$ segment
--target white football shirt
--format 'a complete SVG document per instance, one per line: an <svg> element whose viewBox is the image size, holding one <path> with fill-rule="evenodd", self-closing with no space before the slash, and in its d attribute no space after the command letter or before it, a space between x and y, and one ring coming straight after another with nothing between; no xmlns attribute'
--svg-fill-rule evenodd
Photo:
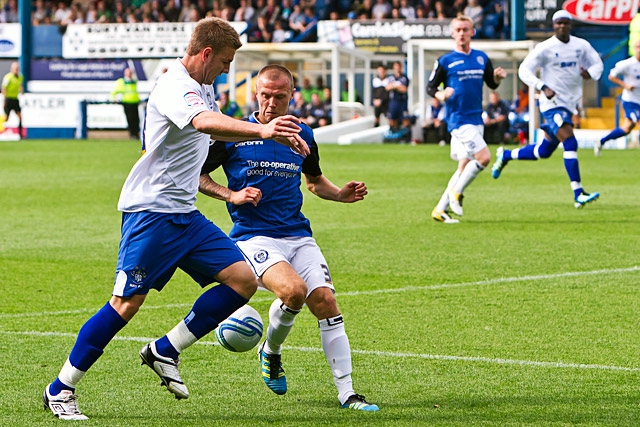
<svg viewBox="0 0 640 427"><path fill-rule="evenodd" d="M640 104L640 62L633 56L624 60L617 62L614 67L610 72L610 75L620 78L627 84L631 84L635 89L631 91L624 89L622 93L622 100L628 102Z"/></svg>
<svg viewBox="0 0 640 427"><path fill-rule="evenodd" d="M193 211L198 189L200 172L208 153L210 135L197 131L190 122L198 114L205 111L219 112L212 85L201 85L191 78L179 58L158 80L149 97L146 112L143 145L144 153L131 170L123 186L117 208L124 212L148 211L167 213L184 213Z"/></svg>
<svg viewBox="0 0 640 427"><path fill-rule="evenodd" d="M539 99L540 111L544 112L553 108L563 107L575 114L583 93L583 80L580 74L582 68L586 69L593 80L599 80L603 71L603 63L597 51L584 39L572 36L566 44L554 36L537 45L527 56L521 64L518 73L520 79L529 86L540 90L545 85L556 92L555 96L549 100L542 92ZM541 72L539 79L535 74L538 68Z"/></svg>

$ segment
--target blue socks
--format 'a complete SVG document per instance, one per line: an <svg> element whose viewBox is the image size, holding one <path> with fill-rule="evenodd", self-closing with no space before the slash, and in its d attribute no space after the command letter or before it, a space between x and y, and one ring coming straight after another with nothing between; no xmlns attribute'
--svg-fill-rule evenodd
<svg viewBox="0 0 640 427"><path fill-rule="evenodd" d="M600 140L600 143L603 144L609 140L613 140L621 137L626 135L626 133L620 128L614 128L610 133Z"/></svg>
<svg viewBox="0 0 640 427"><path fill-rule="evenodd" d="M81 371L87 371L97 360L103 353L106 346L113 338L127 323L108 302L85 323L80 330L74 346L69 356L69 360L72 366ZM54 395L58 394L64 389L70 389L57 378L50 387L50 393Z"/></svg>
<svg viewBox="0 0 640 427"><path fill-rule="evenodd" d="M194 304L190 313L185 317L184 321L191 333L198 339L200 339L216 328L220 322L228 317L235 311L249 301L237 293L231 288L224 284L220 284L209 289L198 298ZM166 335L156 341L156 349L160 355L177 359L179 354L177 350L172 346Z"/></svg>

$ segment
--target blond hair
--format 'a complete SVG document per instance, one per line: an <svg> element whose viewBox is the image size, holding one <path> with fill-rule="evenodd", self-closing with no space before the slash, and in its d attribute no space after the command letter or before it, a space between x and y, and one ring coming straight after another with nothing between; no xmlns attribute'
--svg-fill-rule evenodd
<svg viewBox="0 0 640 427"><path fill-rule="evenodd" d="M242 45L237 31L226 21L222 19L214 17L210 17L199 20L194 29L188 46L186 51L187 55L194 56L201 52L205 48L209 47L216 51L229 47L235 50L239 49Z"/></svg>

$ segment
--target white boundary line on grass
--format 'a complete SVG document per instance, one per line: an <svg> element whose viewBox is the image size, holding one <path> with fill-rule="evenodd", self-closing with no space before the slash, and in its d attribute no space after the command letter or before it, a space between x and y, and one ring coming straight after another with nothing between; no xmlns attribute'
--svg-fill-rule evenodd
<svg viewBox="0 0 640 427"><path fill-rule="evenodd" d="M474 286L491 285L524 281L537 281L561 278L562 277L574 277L605 274L626 273L640 271L640 266L632 266L634 267L611 269L604 269L588 271L539 275L521 276L482 280L480 281L419 286L407 286L399 288L378 289L363 291L339 292L335 296L340 297L394 293L410 291L424 291ZM97 311L96 307L82 309L21 313L0 313L0 319L7 318L17 318L51 316L78 314ZM193 304L168 304L159 306L142 305L141 310L143 310L190 307ZM270 297L268 298L252 298L249 302L268 302L274 298Z"/></svg>
<svg viewBox="0 0 640 427"><path fill-rule="evenodd" d="M627 367L611 365L589 364L582 364L558 362L546 362L525 360L479 357L424 354L418 353L394 352L387 352L363 350L356 350L352 349L352 353L371 356L378 356L396 358L415 358L433 360L458 362L456 361L509 365L542 367L545 368L557 368L591 370L634 372L640 372L640 368ZM18 332L0 331L0 334L13 335L76 338L76 334L68 333L48 332L30 331ZM116 336L113 340L147 343L154 340L154 338L140 337ZM285 349L303 352L322 352L322 348L284 346ZM200 345L219 346L218 342L204 341L199 341L195 343Z"/></svg>

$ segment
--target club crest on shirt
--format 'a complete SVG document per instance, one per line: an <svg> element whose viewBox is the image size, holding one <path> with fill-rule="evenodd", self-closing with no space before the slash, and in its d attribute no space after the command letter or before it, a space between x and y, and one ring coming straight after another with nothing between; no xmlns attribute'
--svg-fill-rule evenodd
<svg viewBox="0 0 640 427"><path fill-rule="evenodd" d="M480 65L484 65L485 63L484 57L480 56L477 57L477 61Z"/></svg>
<svg viewBox="0 0 640 427"><path fill-rule="evenodd" d="M265 250L260 250L254 254L254 260L258 263L263 263L267 260L269 256L267 251Z"/></svg>
<svg viewBox="0 0 640 427"><path fill-rule="evenodd" d="M186 103L188 107L192 107L200 105L205 105L204 101L203 100L196 92L191 91L189 92L188 92L183 96Z"/></svg>

